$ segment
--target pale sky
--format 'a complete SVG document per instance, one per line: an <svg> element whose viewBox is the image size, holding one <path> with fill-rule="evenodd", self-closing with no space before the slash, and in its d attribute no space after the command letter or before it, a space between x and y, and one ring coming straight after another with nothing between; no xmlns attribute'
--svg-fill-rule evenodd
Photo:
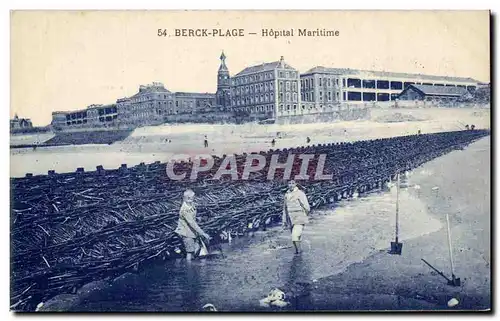
<svg viewBox="0 0 500 321"><path fill-rule="evenodd" d="M315 66L335 67L469 77L489 83L490 64L489 57L490 48L489 11L225 11L37 11L19 11L11 13L11 117L17 112L20 117L31 118L35 125L50 124L52 111L82 109L91 104L100 103L114 103L117 98L134 95L140 85L160 81L171 91L215 92L217 72L221 50L225 51L227 65L232 76L247 66L277 60L283 55L286 62L303 72ZM240 38L209 37L203 38L173 37L174 28L245 28L245 36ZM298 28L339 30L339 37L298 37ZM261 36L261 28L274 29L295 29L296 36L289 38L265 38ZM165 28L171 37L157 37L157 31ZM253 31L258 35L247 35Z"/></svg>

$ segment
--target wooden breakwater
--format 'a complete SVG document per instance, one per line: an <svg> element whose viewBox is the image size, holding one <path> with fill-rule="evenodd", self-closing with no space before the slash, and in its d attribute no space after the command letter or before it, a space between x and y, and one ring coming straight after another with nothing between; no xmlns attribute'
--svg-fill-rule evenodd
<svg viewBox="0 0 500 321"><path fill-rule="evenodd" d="M215 171L207 172L195 181L171 181L166 174L166 164L157 162L152 164L142 164L129 168L124 164L118 169L106 170L99 166L92 172L85 172L82 167L73 173L56 173L50 170L48 174L11 179L11 303L18 310L33 310L37 303L57 294L72 292L87 282L107 276L118 275L155 258L173 258L183 254L180 241L173 231L176 226L183 191L188 187L195 191L200 224L213 238L213 242L224 242L223 232L236 236L271 225L280 220L285 182L279 179L267 181L264 174L255 173L249 181L209 180ZM355 192L368 193L394 178L397 171L410 170L442 154L462 148L473 141L490 134L486 131L475 130L406 136L349 143L319 145L280 150L273 150L259 153L269 160L272 155L279 154L282 163L290 153L326 154L325 172L333 174L333 180L321 181L300 181L314 209L350 196ZM239 173L247 155L237 155ZM181 163L179 168L190 169L192 163ZM222 158L216 158L214 169L222 162ZM295 165L294 174L300 169Z"/></svg>

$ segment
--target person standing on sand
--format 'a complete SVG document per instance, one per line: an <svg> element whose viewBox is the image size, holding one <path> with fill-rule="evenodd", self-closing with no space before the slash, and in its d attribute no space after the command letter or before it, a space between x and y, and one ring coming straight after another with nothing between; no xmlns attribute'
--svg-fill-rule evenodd
<svg viewBox="0 0 500 321"><path fill-rule="evenodd" d="M283 228L291 228L292 237L292 241L295 248L295 253L298 254L301 252L301 248L300 244L301 240L301 236L305 225L309 220L308 216L310 212L310 207L305 193L298 188L295 181L291 180L288 184L288 190L284 197L284 202L282 222Z"/></svg>
<svg viewBox="0 0 500 321"><path fill-rule="evenodd" d="M198 238L203 238L207 243L212 238L200 228L196 221L196 208L194 202L195 193L191 189L187 189L183 195L183 202L180 209L178 226L175 231L182 239L185 247L187 261L190 262L194 254L199 249Z"/></svg>
<svg viewBox="0 0 500 321"><path fill-rule="evenodd" d="M204 141L204 147L207 148L208 146L208 140L206 135L205 134Z"/></svg>

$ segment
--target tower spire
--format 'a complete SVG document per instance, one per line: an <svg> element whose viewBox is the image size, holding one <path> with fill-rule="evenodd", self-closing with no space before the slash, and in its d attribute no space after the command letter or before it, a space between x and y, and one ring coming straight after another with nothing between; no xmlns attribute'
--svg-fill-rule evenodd
<svg viewBox="0 0 500 321"><path fill-rule="evenodd" d="M228 69L225 63L226 56L223 50L220 56L221 63L219 68L219 72L228 72Z"/></svg>

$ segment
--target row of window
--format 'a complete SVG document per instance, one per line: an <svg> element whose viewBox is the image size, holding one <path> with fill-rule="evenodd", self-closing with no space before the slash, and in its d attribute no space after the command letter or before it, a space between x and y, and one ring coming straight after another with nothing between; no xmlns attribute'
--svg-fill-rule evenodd
<svg viewBox="0 0 500 321"><path fill-rule="evenodd" d="M257 106L242 108L238 110L243 111L245 111L250 113L261 112L272 112L274 109L273 105L259 105L261 106Z"/></svg>
<svg viewBox="0 0 500 321"><path fill-rule="evenodd" d="M110 107L108 108L104 108L98 109L98 113L101 117L103 115L116 114L117 112L117 107Z"/></svg>
<svg viewBox="0 0 500 321"><path fill-rule="evenodd" d="M339 92L335 92L335 93L331 91L325 92L324 96L322 91L320 91L319 94L319 101L334 101L332 100L338 101L339 99ZM301 98L303 101L314 102L314 91L310 91L312 92L302 92L301 94Z"/></svg>
<svg viewBox="0 0 500 321"><path fill-rule="evenodd" d="M290 94L290 92L286 92L285 96L283 96L283 93L279 93L279 102L297 102L298 94L294 92L295 93ZM283 100L283 97L285 97L285 100Z"/></svg>
<svg viewBox="0 0 500 321"><path fill-rule="evenodd" d="M71 125L81 124L85 124L87 123L87 119L80 119L78 120L68 121L67 120L66 125L70 126Z"/></svg>
<svg viewBox="0 0 500 321"><path fill-rule="evenodd" d="M348 91L350 92L344 92L343 94L343 98L344 100L353 101L386 101L395 100L398 98L399 94L378 93L360 92L352 91Z"/></svg>
<svg viewBox="0 0 500 321"><path fill-rule="evenodd" d="M295 104L291 105L285 105L287 106L280 105L279 108L279 112L283 113L284 112L288 112L292 111L296 112L301 107L302 111L307 110L323 110L325 107L325 110L334 108L334 106L330 105L326 106L320 105L318 108L318 106L314 104L310 104L306 105L303 104L299 106Z"/></svg>
<svg viewBox="0 0 500 321"><path fill-rule="evenodd" d="M233 86L237 85L241 85L272 79L273 79L273 71L268 71L270 72L262 72L257 74L246 76L241 76L232 78L231 83ZM297 78L298 74L296 71L288 70L279 70L278 73L278 77L281 78Z"/></svg>
<svg viewBox="0 0 500 321"><path fill-rule="evenodd" d="M354 88L381 89L402 90L410 85L415 84L422 85L435 86L458 87L462 88L466 88L470 90L474 90L476 86L470 86L450 84L435 83L423 82L406 82L400 81L378 80L364 80L353 78L347 78L347 85L345 79L343 79L343 87Z"/></svg>
<svg viewBox="0 0 500 321"><path fill-rule="evenodd" d="M296 78L297 76L297 72L293 71L285 71L281 70L278 72L279 78Z"/></svg>
<svg viewBox="0 0 500 321"><path fill-rule="evenodd" d="M87 124L89 120L85 119L75 119L77 120L66 121L66 125L70 126L73 125ZM118 118L116 114L115 115L101 116L98 118L99 122L110 122Z"/></svg>
<svg viewBox="0 0 500 321"><path fill-rule="evenodd" d="M269 102L274 102L274 93L270 93L270 94L266 93L266 94L257 95L254 97L255 96L250 96L239 98L233 98L232 102L234 107L235 106L242 106L252 104L262 103Z"/></svg>
<svg viewBox="0 0 500 321"><path fill-rule="evenodd" d="M320 87L330 87L335 86L333 85L339 86L339 79L337 78L325 78L319 77L319 79L317 79L317 85ZM301 79L301 84L302 88L307 89L312 89L315 87L314 84L315 79L312 77L307 77L309 78L305 78Z"/></svg>
<svg viewBox="0 0 500 321"><path fill-rule="evenodd" d="M253 85L238 87L234 88L231 90L233 94L237 96L240 95L252 93L252 94L255 93L273 91L274 89L274 83L272 82L264 82L266 83L262 83Z"/></svg>
<svg viewBox="0 0 500 321"><path fill-rule="evenodd" d="M195 103L192 101L181 101L181 105L180 103L179 105L179 100L175 100L175 106L178 107L180 105L183 107L188 107L192 108L195 104L197 106L195 107L200 107L208 105L212 105L210 100L204 99L206 100L196 100ZM156 103L140 104L134 104L131 106L131 110L138 110L150 107L154 107L155 105L160 106L162 105L167 106L167 103L166 101L161 101ZM173 101L169 101L168 106L171 107L173 106Z"/></svg>
<svg viewBox="0 0 500 321"><path fill-rule="evenodd" d="M155 95L151 94L152 95L141 95L137 97L133 98L131 102L134 103L148 101L156 99L172 99L172 97L171 95L163 94L159 94Z"/></svg>
<svg viewBox="0 0 500 321"><path fill-rule="evenodd" d="M286 89L286 91L292 91L297 92L297 81L285 81L285 83L282 82L284 81L280 81L279 84L279 91L283 91L283 89ZM283 84L285 84L285 87L283 87Z"/></svg>
<svg viewBox="0 0 500 321"><path fill-rule="evenodd" d="M273 79L273 72L271 71L269 72L261 73L253 75L236 77L232 78L231 83L233 86L236 85L240 85L247 84L259 81L265 81L263 80Z"/></svg>

